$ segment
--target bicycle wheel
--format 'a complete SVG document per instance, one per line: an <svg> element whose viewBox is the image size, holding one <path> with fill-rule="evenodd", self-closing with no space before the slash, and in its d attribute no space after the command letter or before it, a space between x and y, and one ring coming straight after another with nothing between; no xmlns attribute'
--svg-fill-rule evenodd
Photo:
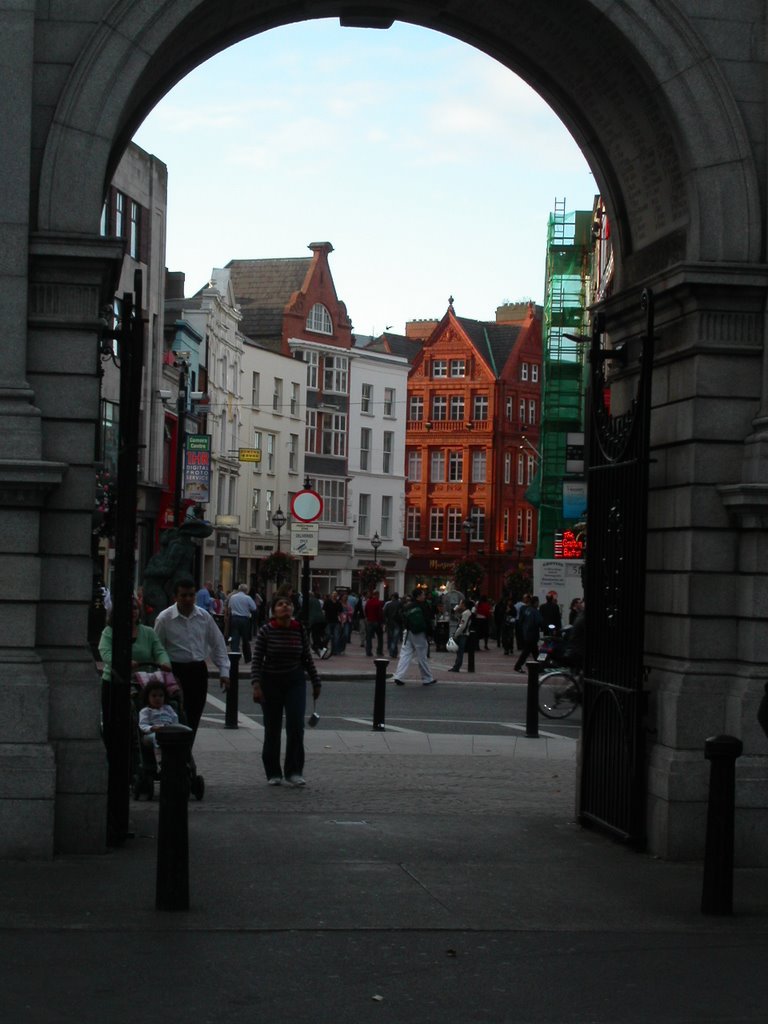
<svg viewBox="0 0 768 1024"><path fill-rule="evenodd" d="M580 703L580 691L577 681L569 673L561 671L555 671L542 674L539 681L538 692L538 704L541 714L550 719L561 719L570 716Z"/></svg>

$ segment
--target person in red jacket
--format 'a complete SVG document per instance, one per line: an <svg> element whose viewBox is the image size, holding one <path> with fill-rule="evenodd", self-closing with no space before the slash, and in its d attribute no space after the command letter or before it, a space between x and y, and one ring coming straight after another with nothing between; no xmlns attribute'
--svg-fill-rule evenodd
<svg viewBox="0 0 768 1024"><path fill-rule="evenodd" d="M366 629L365 636L366 655L372 657L373 639L376 636L377 646L376 657L383 657L383 626L384 622L383 603L375 591L371 589L364 605L364 613Z"/></svg>

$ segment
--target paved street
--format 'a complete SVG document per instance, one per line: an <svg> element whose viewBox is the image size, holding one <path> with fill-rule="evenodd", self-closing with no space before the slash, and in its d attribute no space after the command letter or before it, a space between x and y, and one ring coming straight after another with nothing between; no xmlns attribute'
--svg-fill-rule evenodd
<svg viewBox="0 0 768 1024"><path fill-rule="evenodd" d="M261 729L246 684L239 729L222 728L223 701L213 692L194 751L207 792L188 807L190 908L176 913L154 911L158 801L131 803L134 839L101 857L61 857L47 863L5 863L0 878L0 1008L2 1019L27 1024L124 1024L151 1013L173 1024L251 1024L256 1020L302 1024L471 1024L763 1024L768 1000L768 871L742 869L735 871L733 916L711 917L700 914L702 865L663 863L580 828L575 819L576 742L572 736L526 737L520 727L522 677L510 677L504 657L489 651L476 678L447 676L448 659L435 657L436 687L387 685L388 729L374 733L366 709L374 688L371 665L359 652L322 665L326 683L319 728L307 731L306 788L267 787L261 763Z"/></svg>

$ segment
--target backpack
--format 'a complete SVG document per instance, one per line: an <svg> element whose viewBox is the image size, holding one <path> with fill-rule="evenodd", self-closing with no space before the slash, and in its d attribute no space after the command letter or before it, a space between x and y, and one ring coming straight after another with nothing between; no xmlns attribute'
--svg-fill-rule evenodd
<svg viewBox="0 0 768 1024"><path fill-rule="evenodd" d="M426 632L427 625L423 609L418 603L413 603L405 614L405 624L407 629L414 634L420 634Z"/></svg>

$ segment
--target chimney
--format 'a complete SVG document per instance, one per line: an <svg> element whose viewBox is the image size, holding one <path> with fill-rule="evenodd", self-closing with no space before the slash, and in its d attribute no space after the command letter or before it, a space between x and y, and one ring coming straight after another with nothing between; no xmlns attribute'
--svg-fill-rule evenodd
<svg viewBox="0 0 768 1024"><path fill-rule="evenodd" d="M185 272L171 272L166 269L166 281L165 298L171 300L185 298Z"/></svg>

